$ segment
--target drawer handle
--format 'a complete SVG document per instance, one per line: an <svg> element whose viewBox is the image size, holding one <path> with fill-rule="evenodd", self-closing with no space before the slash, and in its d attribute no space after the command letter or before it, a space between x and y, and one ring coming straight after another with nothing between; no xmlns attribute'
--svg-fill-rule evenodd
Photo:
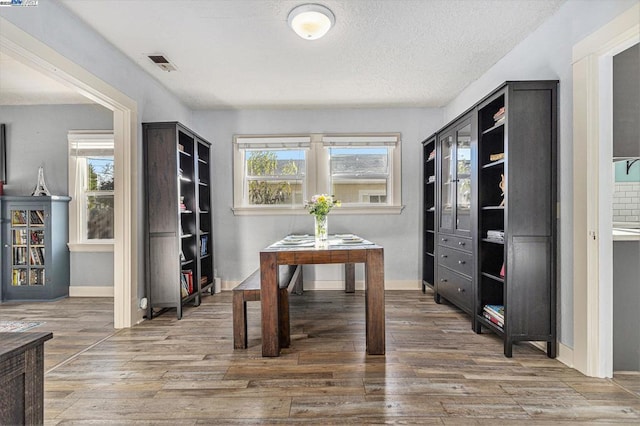
<svg viewBox="0 0 640 426"><path fill-rule="evenodd" d="M461 241L460 241L457 243L461 246L465 246L466 243Z"/></svg>
<svg viewBox="0 0 640 426"><path fill-rule="evenodd" d="M456 290L460 293L466 292L465 291L465 290L461 288L459 288Z"/></svg>
<svg viewBox="0 0 640 426"><path fill-rule="evenodd" d="M446 238L441 238L442 243L443 242L447 242L449 240Z"/></svg>
<svg viewBox="0 0 640 426"><path fill-rule="evenodd" d="M463 260L459 260L458 263L461 265L465 264L467 262Z"/></svg>
<svg viewBox="0 0 640 426"><path fill-rule="evenodd" d="M446 258L449 256L447 255L441 255L442 258Z"/></svg>
<svg viewBox="0 0 640 426"><path fill-rule="evenodd" d="M444 279L440 279L441 282L448 282L448 280L443 278Z"/></svg>

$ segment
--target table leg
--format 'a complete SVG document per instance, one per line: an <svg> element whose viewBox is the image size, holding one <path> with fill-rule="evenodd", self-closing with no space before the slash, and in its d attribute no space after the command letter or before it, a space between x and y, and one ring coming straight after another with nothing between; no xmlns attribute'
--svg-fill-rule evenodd
<svg viewBox="0 0 640 426"><path fill-rule="evenodd" d="M276 263L277 254L272 252L260 252L260 259L261 289L261 317L262 339L262 355L265 357L276 357L280 355L279 326L279 304L278 277L279 269Z"/></svg>
<svg viewBox="0 0 640 426"><path fill-rule="evenodd" d="M367 257L365 267L365 293L366 325L366 350L369 355L385 355L385 304L384 281L384 269L383 248L367 250Z"/></svg>
<svg viewBox="0 0 640 426"><path fill-rule="evenodd" d="M355 263L345 263L345 293L355 293Z"/></svg>

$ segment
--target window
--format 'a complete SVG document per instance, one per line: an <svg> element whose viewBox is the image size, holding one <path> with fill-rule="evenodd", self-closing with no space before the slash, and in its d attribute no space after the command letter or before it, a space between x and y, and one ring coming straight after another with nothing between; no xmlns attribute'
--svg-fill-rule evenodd
<svg viewBox="0 0 640 426"><path fill-rule="evenodd" d="M314 134L306 136L235 136L234 141L234 214L263 214L304 212L304 201L317 193L330 193L343 203L338 213L399 213L401 209L400 134L348 135L329 135Z"/></svg>
<svg viewBox="0 0 640 426"><path fill-rule="evenodd" d="M90 245L92 251L112 249L114 230L114 151L113 132L91 132L87 131L79 132L69 132L69 193L72 198L70 205L70 249L75 250L81 250L83 245ZM106 246L100 247L101 243Z"/></svg>

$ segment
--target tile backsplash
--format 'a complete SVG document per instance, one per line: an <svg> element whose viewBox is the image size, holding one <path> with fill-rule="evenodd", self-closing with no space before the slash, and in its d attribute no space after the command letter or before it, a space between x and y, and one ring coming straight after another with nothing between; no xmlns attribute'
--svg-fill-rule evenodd
<svg viewBox="0 0 640 426"><path fill-rule="evenodd" d="M617 182L614 184L613 205L613 222L640 222L640 182Z"/></svg>

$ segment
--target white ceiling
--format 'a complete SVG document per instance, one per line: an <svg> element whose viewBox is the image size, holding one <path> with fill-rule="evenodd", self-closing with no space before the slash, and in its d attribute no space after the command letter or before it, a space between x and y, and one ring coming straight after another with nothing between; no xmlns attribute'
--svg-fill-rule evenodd
<svg viewBox="0 0 640 426"><path fill-rule="evenodd" d="M445 105L462 90L481 75L555 12L564 0L190 0L59 0L68 8L159 81L192 109L247 108L388 107L401 106L438 107ZM296 6L308 2L318 2L330 8L336 16L336 25L323 39L312 41L302 40L287 25L287 14ZM157 68L146 56L159 53L165 55L179 70L168 73Z"/></svg>

